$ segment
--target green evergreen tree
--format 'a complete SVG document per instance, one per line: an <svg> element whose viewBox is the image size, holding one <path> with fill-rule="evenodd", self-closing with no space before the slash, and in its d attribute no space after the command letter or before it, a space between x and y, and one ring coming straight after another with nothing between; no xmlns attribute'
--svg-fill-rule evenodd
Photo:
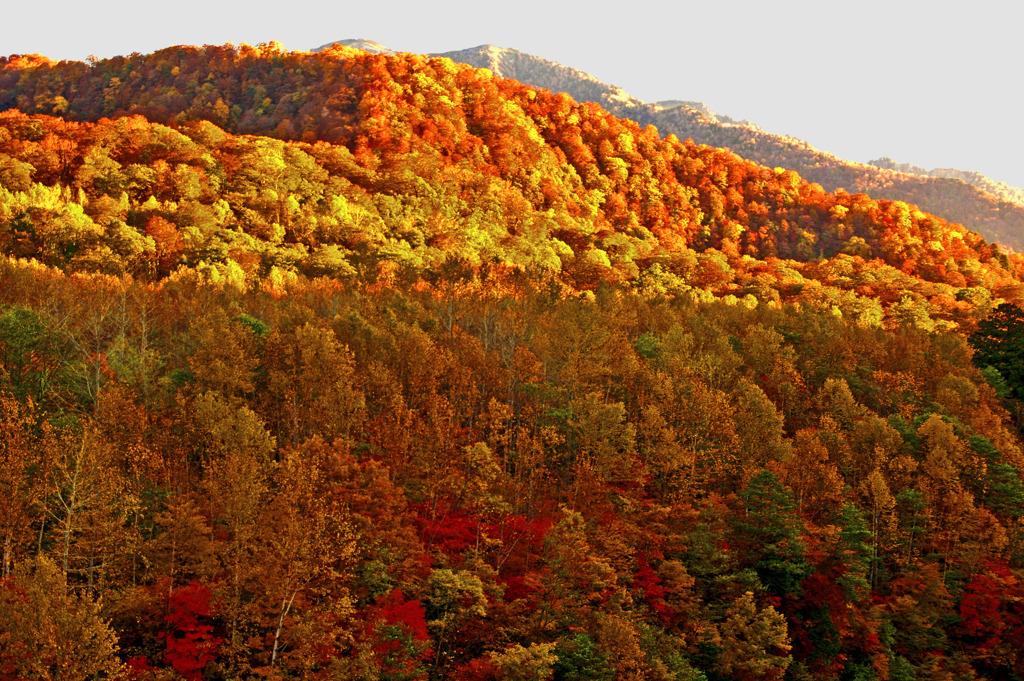
<svg viewBox="0 0 1024 681"><path fill-rule="evenodd" d="M838 523L841 529L839 543L840 558L846 569L838 579L847 600L858 600L866 595L870 588L868 580L872 553L872 534L867 525L862 512L853 504L847 504L842 508Z"/></svg>
<svg viewBox="0 0 1024 681"><path fill-rule="evenodd" d="M982 499L988 508L1001 516L1013 519L1024 517L1024 485L1021 481L1020 471L1013 464L999 463L989 467L986 477L985 493Z"/></svg>
<svg viewBox="0 0 1024 681"><path fill-rule="evenodd" d="M604 655L598 651L596 645L589 635L582 633L560 641L554 652L558 659L553 666L555 681L610 681L615 678L615 674Z"/></svg>
<svg viewBox="0 0 1024 681"><path fill-rule="evenodd" d="M922 494L914 489L904 489L896 495L897 513L900 531L906 554L905 560L909 563L914 553L915 549L920 550L918 537L926 531L927 518L925 514L926 504Z"/></svg>
<svg viewBox="0 0 1024 681"><path fill-rule="evenodd" d="M979 368L993 367L1008 387L1015 399L1024 399L1024 311L1015 305L1008 303L1002 303L990 315L980 322L977 329L968 339L970 344L974 349L974 362Z"/></svg>
<svg viewBox="0 0 1024 681"><path fill-rule="evenodd" d="M796 506L791 492L785 488L774 473L763 469L753 476L740 495L742 507L733 523L739 542L748 549L744 554L764 585L772 592L781 595L799 595L801 591L801 581L813 571L804 556L804 547L801 536L802 523L795 512Z"/></svg>

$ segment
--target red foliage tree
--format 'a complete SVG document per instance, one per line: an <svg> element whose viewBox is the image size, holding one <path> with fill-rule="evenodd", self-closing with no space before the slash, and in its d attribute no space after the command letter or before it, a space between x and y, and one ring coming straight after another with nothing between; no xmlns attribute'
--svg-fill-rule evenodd
<svg viewBox="0 0 1024 681"><path fill-rule="evenodd" d="M164 658L176 671L190 681L201 681L203 670L208 663L216 658L222 639L213 634L214 627L208 623L211 613L211 592L207 586L199 582L193 582L187 586L180 588L172 592L169 598L169 612L164 618L170 629L161 635L166 644Z"/></svg>

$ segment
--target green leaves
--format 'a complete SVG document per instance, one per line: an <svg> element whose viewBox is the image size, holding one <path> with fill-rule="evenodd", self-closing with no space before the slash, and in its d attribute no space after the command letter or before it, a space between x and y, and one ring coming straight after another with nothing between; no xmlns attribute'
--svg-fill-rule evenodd
<svg viewBox="0 0 1024 681"><path fill-rule="evenodd" d="M554 678L559 681L612 681L614 677L614 671L588 634L580 633L562 640L554 650L557 660L554 665Z"/></svg>
<svg viewBox="0 0 1024 681"><path fill-rule="evenodd" d="M990 373L987 377L993 382L997 390L1001 387L999 379L1005 382L1013 396L1018 399L1024 399L1024 311L1015 305L1008 303L1003 303L978 325L977 329L967 340L974 349L974 363L981 368L991 367L998 371L998 377Z"/></svg>
<svg viewBox="0 0 1024 681"><path fill-rule="evenodd" d="M764 469L754 475L740 494L741 508L733 523L739 539L746 550L746 560L756 571L762 582L772 592L781 595L800 595L802 580L812 572L804 556L804 548L801 536L802 522L794 512L796 506L791 494L781 483L775 474Z"/></svg>

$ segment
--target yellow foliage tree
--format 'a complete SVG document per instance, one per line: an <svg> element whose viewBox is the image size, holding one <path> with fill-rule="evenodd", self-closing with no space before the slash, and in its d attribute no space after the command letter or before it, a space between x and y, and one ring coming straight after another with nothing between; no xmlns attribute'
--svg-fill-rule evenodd
<svg viewBox="0 0 1024 681"><path fill-rule="evenodd" d="M758 609L752 592L747 591L734 602L726 612L726 619L720 626L722 654L718 666L719 673L737 681L765 681L781 679L792 661L787 623L783 615L770 605Z"/></svg>
<svg viewBox="0 0 1024 681"><path fill-rule="evenodd" d="M117 654L117 637L99 614L99 604L86 594L76 594L68 590L65 575L57 565L48 558L41 556L19 564L13 571L11 580L0 582L0 669L11 674L10 678L44 681L83 681L100 678L113 679L122 678L122 666Z"/></svg>

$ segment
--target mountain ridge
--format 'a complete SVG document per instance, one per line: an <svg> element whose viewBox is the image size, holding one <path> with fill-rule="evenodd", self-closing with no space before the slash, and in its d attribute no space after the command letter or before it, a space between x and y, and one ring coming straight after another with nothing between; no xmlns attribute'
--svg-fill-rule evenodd
<svg viewBox="0 0 1024 681"><path fill-rule="evenodd" d="M874 198L907 201L951 221L960 223L990 239L1019 252L1024 252L1024 190L970 171L909 171L908 167L851 161L819 149L799 138L767 132L755 124L718 114L707 103L672 100L653 104L642 101L620 87L604 83L586 72L510 48L483 45L472 48L435 54L532 85L568 94L578 101L592 101L600 104L616 115L625 117L644 125L655 125L662 134L676 134L680 139L691 138L696 142L730 149L744 158L772 167L778 166L797 171L804 178L820 184L829 192L841 188L851 192L863 192Z"/></svg>
<svg viewBox="0 0 1024 681"><path fill-rule="evenodd" d="M609 280L777 304L791 299L828 300L838 313L894 324L911 312L924 327L970 325L993 301L1019 299L1021 263L973 232L906 204L842 191L830 193L794 172L746 161L730 150L685 142L591 104L437 56L372 54L340 45L321 52L285 52L279 45L182 47L87 64L20 56L0 59L0 104L8 134L0 159L0 178L9 186L7 247L17 255L72 269L168 276L180 267L244 262L254 276L276 270L371 276L383 262L418 273L455 256L475 266L488 262L519 269L542 268L575 290L593 290ZM167 144L189 157L173 156L183 179L168 175ZM86 193L54 199L53 192L64 186ZM983 300L970 291L978 286L993 293ZM156 141L128 154L148 136ZM119 141L135 133L139 142Z"/></svg>
<svg viewBox="0 0 1024 681"><path fill-rule="evenodd" d="M368 52L372 54L397 54L398 51L387 47L375 41L367 39L345 39L325 44L311 50L313 52L318 52L335 45L340 45Z"/></svg>
<svg viewBox="0 0 1024 681"><path fill-rule="evenodd" d="M986 191L1002 200L1024 206L1024 189L1007 183L996 180L976 171L951 168L935 168L931 170L909 163L899 163L887 157L868 161L867 164L904 173L929 177L961 180Z"/></svg>

